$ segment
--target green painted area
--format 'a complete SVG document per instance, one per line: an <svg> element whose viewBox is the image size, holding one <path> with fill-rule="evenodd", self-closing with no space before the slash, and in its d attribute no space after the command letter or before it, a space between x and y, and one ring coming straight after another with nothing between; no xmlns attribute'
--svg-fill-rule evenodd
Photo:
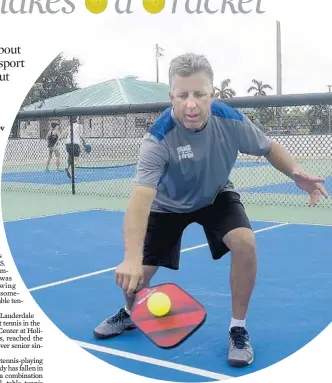
<svg viewBox="0 0 332 383"><path fill-rule="evenodd" d="M72 186L70 180L64 177L65 184L55 184L15 182L2 182L2 210L4 220L12 220L38 216L94 209L125 210L132 187L132 178L113 179L91 182L82 182L75 185L75 195L72 195ZM308 197L304 194L293 194L288 191L288 183L282 192L273 192L268 187L262 192L242 192L242 199L249 215L252 220L264 220L311 223L332 224L332 197L327 200L322 198L319 206L313 209L308 207ZM257 162L251 162L250 166L234 168L231 174L231 179L237 188L259 187L291 182L288 178L276 170L266 160ZM332 159L324 159L318 160L307 159L301 161L301 168L311 174L326 176L332 176ZM21 166L21 171L32 170L31 165ZM44 171L40 170L40 177L45 177Z"/></svg>
<svg viewBox="0 0 332 383"><path fill-rule="evenodd" d="M131 179L122 179L118 180L110 180L94 182L75 183L75 194L82 196L86 195L89 196L102 196L114 198L128 198L130 195L132 182ZM56 185L57 184L51 184L23 183L14 182L6 183L8 182L2 184L2 192L13 192L46 194L50 196L53 194L57 195L70 196L72 193L72 185L70 180L68 178L68 183Z"/></svg>
<svg viewBox="0 0 332 383"><path fill-rule="evenodd" d="M50 195L46 194L9 192L3 192L1 198L3 220L10 221L32 217L36 217L55 214L60 214L77 211L84 211L93 209L124 210L128 201L124 197L123 199L107 197L66 195Z"/></svg>
<svg viewBox="0 0 332 383"><path fill-rule="evenodd" d="M262 186L272 184L276 184L286 182L290 182L290 179L274 168L266 161L258 162L265 165L254 167L256 166L237 168L233 169L231 176L232 182L239 188L258 186ZM318 160L320 161L310 160L305 160L301 161L300 166L303 171L317 176L326 177L332 175L332 159Z"/></svg>
<svg viewBox="0 0 332 383"><path fill-rule="evenodd" d="M2 212L4 221L11 221L25 218L56 214L62 214L67 212L82 211L93 209L104 209L112 211L118 210L124 211L127 205L128 198L117 198L97 196L61 195L53 195L32 193L2 192ZM332 224L332 217L331 210L320 207L313 208L290 206L259 205L246 202L245 204L246 210L251 220L263 220L280 221L304 223L327 224Z"/></svg>

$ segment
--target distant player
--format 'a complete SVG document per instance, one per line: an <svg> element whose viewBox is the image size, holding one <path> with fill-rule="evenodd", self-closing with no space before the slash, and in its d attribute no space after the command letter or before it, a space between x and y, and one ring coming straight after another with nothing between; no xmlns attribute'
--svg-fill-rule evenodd
<svg viewBox="0 0 332 383"><path fill-rule="evenodd" d="M51 127L46 137L47 144L48 148L48 157L46 165L46 171L49 171L49 168L53 153L56 159L56 166L57 170L59 170L60 164L60 159L59 142L60 136L59 123L55 122L51 122Z"/></svg>
<svg viewBox="0 0 332 383"><path fill-rule="evenodd" d="M71 140L71 130L69 125L67 132L67 137L65 143L68 156L67 159L67 166L65 169L68 177L71 178L72 176L72 171L71 167L73 161L75 167L80 156L81 150L80 144L82 143L85 147L85 141L82 132L82 125L78 123L78 118L73 116L73 146Z"/></svg>

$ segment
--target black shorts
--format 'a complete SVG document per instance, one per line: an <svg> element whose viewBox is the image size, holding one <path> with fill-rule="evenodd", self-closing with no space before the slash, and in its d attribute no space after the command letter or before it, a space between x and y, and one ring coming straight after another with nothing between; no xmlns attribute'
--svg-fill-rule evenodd
<svg viewBox="0 0 332 383"><path fill-rule="evenodd" d="M222 239L229 232L234 229L241 227L252 229L243 205L238 194L234 192L230 191L220 193L213 204L191 213L167 213L151 212L149 217L147 231L144 244L144 250L143 265L161 266L176 270L179 269L181 241L183 232L186 227L192 223L198 223L203 227L213 259L219 259L229 251L228 247L224 243Z"/></svg>
<svg viewBox="0 0 332 383"><path fill-rule="evenodd" d="M80 155L80 145L76 144L73 144L73 151L72 148L72 144L66 144L66 149L68 154L75 157L79 157Z"/></svg>

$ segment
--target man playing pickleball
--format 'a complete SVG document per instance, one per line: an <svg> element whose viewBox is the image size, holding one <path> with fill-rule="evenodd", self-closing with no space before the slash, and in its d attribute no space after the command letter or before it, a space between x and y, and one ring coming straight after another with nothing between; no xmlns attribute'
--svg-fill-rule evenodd
<svg viewBox="0 0 332 383"><path fill-rule="evenodd" d="M243 114L219 101L214 101L213 70L205 57L193 54L186 54L176 58L171 62L169 72L171 107L161 114L144 138L141 148L134 186L125 216L124 231L125 252L123 261L116 269L116 282L124 290L126 305L119 312L102 322L93 332L97 338L109 338L135 328L130 319L130 310L135 298L134 292L138 285L147 285L160 265L175 270L179 269L180 242L184 229L191 223L196 222L203 226L213 259L218 259L230 251L231 255L231 271L230 280L232 296L232 316L229 329L229 344L228 363L233 366L246 366L252 363L254 356L246 326L246 316L256 277L256 247L254 235L240 198L229 178L239 152L257 156L265 156L274 167L295 181L297 186L308 193L310 197L309 206L316 206L322 193L327 199L327 192L321 184L326 180L322 178L310 176L302 172L286 149L277 142L272 141Z"/></svg>

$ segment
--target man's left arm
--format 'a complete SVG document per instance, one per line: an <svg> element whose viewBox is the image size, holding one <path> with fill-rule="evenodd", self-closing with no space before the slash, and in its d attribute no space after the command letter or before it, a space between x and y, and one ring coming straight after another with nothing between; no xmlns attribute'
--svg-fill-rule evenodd
<svg viewBox="0 0 332 383"><path fill-rule="evenodd" d="M280 144L272 140L270 152L264 157L271 163L271 165L275 168L296 182L296 186L305 191L309 194L310 198L309 206L315 206L318 202L321 194L326 198L328 198L328 194L326 190L322 185L326 180L323 178L309 175L303 172L298 165L295 160L286 149Z"/></svg>
<svg viewBox="0 0 332 383"><path fill-rule="evenodd" d="M287 176L293 179L293 174L296 169L300 169L294 158L290 154L287 149L282 146L282 145L275 141L271 141L271 147L269 153L264 156L271 164L275 168Z"/></svg>
<svg viewBox="0 0 332 383"><path fill-rule="evenodd" d="M305 173L300 169L294 158L290 154L287 149L277 142L273 141L262 132L256 125L251 122L247 116L243 115L243 119L241 124L238 124L238 134L239 148L240 152L253 155L264 156L271 164L275 168L293 180L299 188L305 191L309 194L310 198L309 206L315 206L318 202L321 194L326 198L328 197L328 193L322 185L325 181L325 178L312 176Z"/></svg>

